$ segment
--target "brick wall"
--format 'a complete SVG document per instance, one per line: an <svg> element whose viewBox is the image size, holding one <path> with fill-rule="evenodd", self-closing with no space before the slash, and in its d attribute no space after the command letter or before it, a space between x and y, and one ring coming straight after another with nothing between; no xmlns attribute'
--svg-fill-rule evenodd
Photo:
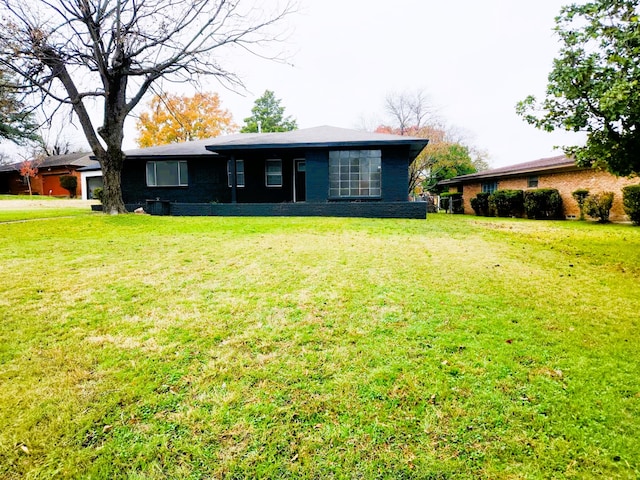
<svg viewBox="0 0 640 480"><path fill-rule="evenodd" d="M165 205L159 205L160 202L149 201L145 207L145 211L154 215L193 216L315 216L338 217L391 218L425 219L427 215L426 208L426 202L337 202L315 203L306 202L296 203L261 203L251 204L247 203L225 204L169 203Z"/></svg>
<svg viewBox="0 0 640 480"><path fill-rule="evenodd" d="M571 194L575 190L582 188L587 189L592 193L597 193L605 191L614 191L614 201L610 216L610 221L627 221L628 219L624 212L622 204L622 187L640 182L637 178L631 179L615 176L605 172L585 169L566 172L538 174L538 188L555 188L559 191L563 201L565 216L579 218L579 209ZM505 178L498 181L498 189L512 189L527 190L529 174L521 176ZM470 199L480 192L482 182L470 184L465 184L463 188L463 197L465 214L474 214L470 204Z"/></svg>

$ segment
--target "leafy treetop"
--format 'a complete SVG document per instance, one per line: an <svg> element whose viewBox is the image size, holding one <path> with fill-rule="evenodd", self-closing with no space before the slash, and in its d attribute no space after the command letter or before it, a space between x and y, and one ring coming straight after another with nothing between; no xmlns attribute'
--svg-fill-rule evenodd
<svg viewBox="0 0 640 480"><path fill-rule="evenodd" d="M281 104L281 100L276 98L273 91L266 90L262 96L256 100L254 106L251 111L252 115L244 119L245 125L240 131L244 133L269 132L281 132L295 130L298 128L296 120L290 116L284 117L285 108Z"/></svg>
<svg viewBox="0 0 640 480"><path fill-rule="evenodd" d="M137 142L140 147L147 147L165 144L182 142L219 136L219 135L236 131L237 127L233 122L231 113L221 107L220 99L217 93L197 93L192 97L167 94L154 96L149 104L150 112L142 113L137 122L137 127L140 134Z"/></svg>
<svg viewBox="0 0 640 480"><path fill-rule="evenodd" d="M573 4L562 8L556 20L555 31L563 44L549 76L545 99L540 103L531 95L517 105L517 111L526 121L543 130L550 131L560 128L570 131L583 131L587 133L586 145L565 147L565 153L574 156L578 165L605 169L616 175L628 176L640 174L640 72L640 26L638 6L640 0L594 0L582 5Z"/></svg>
<svg viewBox="0 0 640 480"><path fill-rule="evenodd" d="M12 77L6 72L0 69L0 139L9 140L15 143L22 144L32 141L37 141L39 138L36 132L38 127L34 120L34 114L24 104L18 97L18 93L19 87L12 81Z"/></svg>

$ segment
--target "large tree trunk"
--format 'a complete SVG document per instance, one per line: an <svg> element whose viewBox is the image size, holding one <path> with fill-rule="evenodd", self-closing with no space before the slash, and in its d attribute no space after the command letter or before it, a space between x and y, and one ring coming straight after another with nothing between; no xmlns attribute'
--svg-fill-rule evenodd
<svg viewBox="0 0 640 480"><path fill-rule="evenodd" d="M123 151L110 149L102 155L98 157L102 169L103 179L103 195L102 204L104 213L113 215L122 213L126 213L121 191L121 174L124 157Z"/></svg>

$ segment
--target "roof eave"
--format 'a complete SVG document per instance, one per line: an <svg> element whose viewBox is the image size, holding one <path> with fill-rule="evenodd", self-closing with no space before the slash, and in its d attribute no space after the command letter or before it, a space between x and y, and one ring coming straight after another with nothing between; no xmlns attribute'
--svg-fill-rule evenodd
<svg viewBox="0 0 640 480"><path fill-rule="evenodd" d="M557 172L573 171L578 170L588 170L590 167L579 167L574 164L567 164L565 165L524 169L515 171L491 173L487 172L486 174L480 173L461 176L439 182L442 185L449 185L463 183L478 180L484 180L492 178L506 177L510 177L543 172L548 172L552 171Z"/></svg>
<svg viewBox="0 0 640 480"><path fill-rule="evenodd" d="M373 146L408 146L410 147L420 145L421 151L427 144L429 140L419 141L413 140L401 140L395 141L383 140L323 142L284 143L250 144L211 145L205 147L208 151L215 152L238 150L244 151L251 150L298 149L313 149L336 148L347 148Z"/></svg>

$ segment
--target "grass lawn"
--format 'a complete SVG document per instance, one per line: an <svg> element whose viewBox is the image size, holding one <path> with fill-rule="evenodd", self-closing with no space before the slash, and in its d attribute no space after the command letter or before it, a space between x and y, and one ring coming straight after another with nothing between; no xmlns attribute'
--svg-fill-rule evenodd
<svg viewBox="0 0 640 480"><path fill-rule="evenodd" d="M428 220L289 218L185 218L89 214L0 225L0 478L150 478L491 478L638 478L640 471L640 227L431 215Z"/></svg>

